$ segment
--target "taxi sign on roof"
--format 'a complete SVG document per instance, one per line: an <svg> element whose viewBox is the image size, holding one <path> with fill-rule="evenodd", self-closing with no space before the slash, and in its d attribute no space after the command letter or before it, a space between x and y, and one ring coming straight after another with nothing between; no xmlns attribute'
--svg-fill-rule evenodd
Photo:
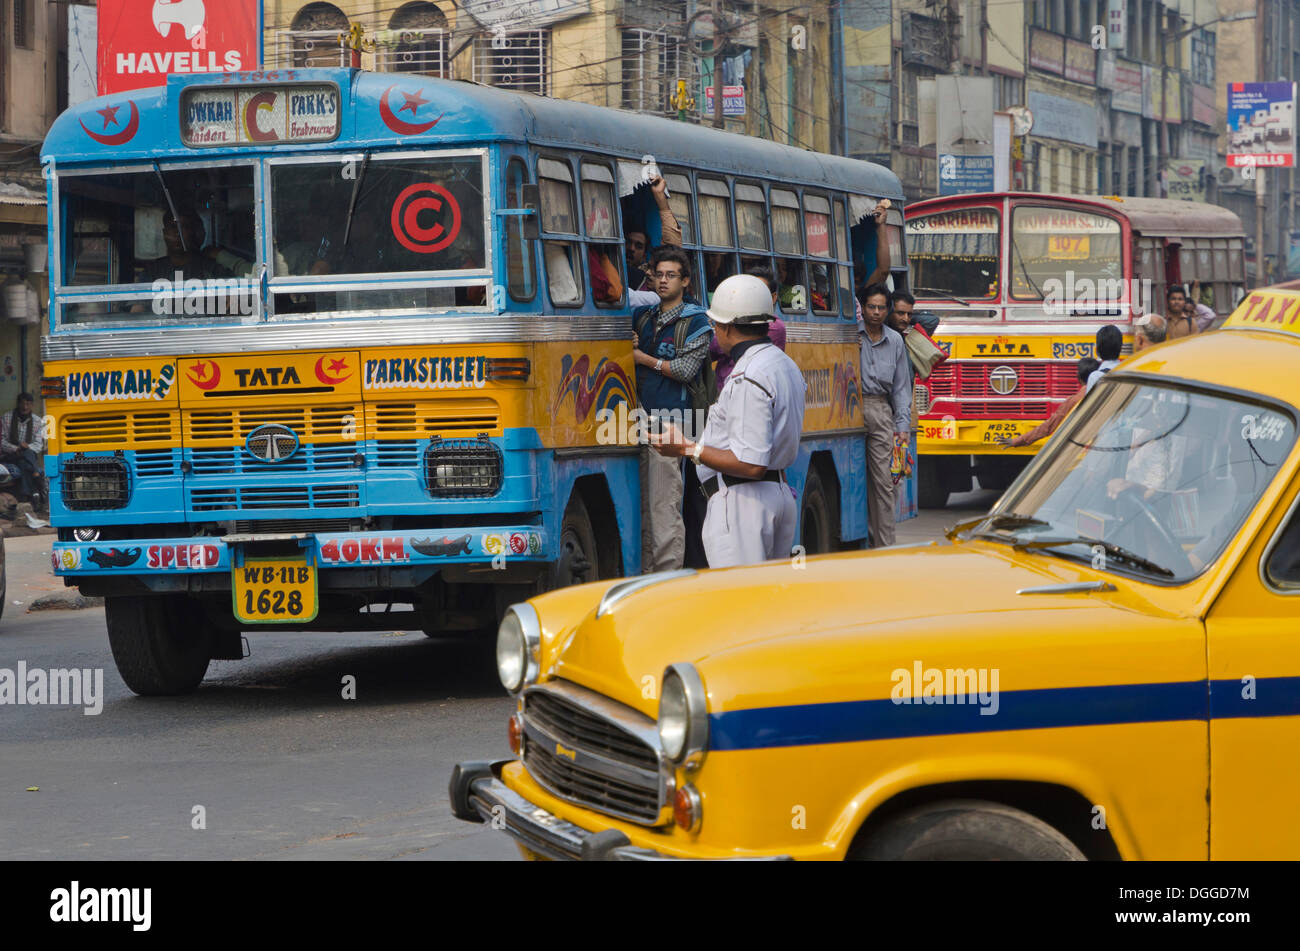
<svg viewBox="0 0 1300 951"><path fill-rule="evenodd" d="M1300 292L1269 289L1262 289L1247 295L1223 325L1223 329L1265 329L1300 334Z"/></svg>

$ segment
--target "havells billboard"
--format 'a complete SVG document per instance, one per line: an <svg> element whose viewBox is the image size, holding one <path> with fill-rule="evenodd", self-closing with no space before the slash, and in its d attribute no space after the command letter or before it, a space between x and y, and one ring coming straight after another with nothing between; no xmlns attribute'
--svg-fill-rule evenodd
<svg viewBox="0 0 1300 951"><path fill-rule="evenodd" d="M260 0L98 0L98 91L100 95L165 84L167 74L230 72L258 69L261 41Z"/></svg>

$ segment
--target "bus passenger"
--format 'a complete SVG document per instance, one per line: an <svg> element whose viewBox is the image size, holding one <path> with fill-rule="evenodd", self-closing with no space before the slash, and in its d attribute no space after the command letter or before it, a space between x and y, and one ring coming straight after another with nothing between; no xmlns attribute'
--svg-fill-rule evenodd
<svg viewBox="0 0 1300 951"><path fill-rule="evenodd" d="M1100 362L1098 369L1091 373L1086 384L1086 390L1090 391L1103 376L1119 365L1122 346L1122 332L1118 326L1108 324L1100 328L1097 332L1095 350Z"/></svg>
<svg viewBox="0 0 1300 951"><path fill-rule="evenodd" d="M692 388L701 385L711 331L705 311L698 305L685 302L684 295L692 279L688 255L678 247L660 247L651 258L660 303L633 311L634 340L633 357L636 364L636 386L641 409L653 419L680 419L688 437L694 438L698 431L694 425ZM642 573L676 569L682 566L685 552L685 531L682 512L683 480L679 459L667 458L645 446L641 453L642 516L643 522ZM685 321L684 332L677 327Z"/></svg>
<svg viewBox="0 0 1300 951"><path fill-rule="evenodd" d="M632 226L625 234L628 283L630 290L654 293L654 282L647 266L650 249L648 236L644 230ZM681 228L667 200L667 183L660 175L649 180L649 185L660 216L661 228L661 246L680 246L682 241Z"/></svg>
<svg viewBox="0 0 1300 951"><path fill-rule="evenodd" d="M902 336L885 324L889 293L883 285L873 284L864 289L861 298L864 314L863 323L859 328L860 352L860 374L866 431L866 455L868 482L868 513L872 547L887 547L895 542L895 484L891 469L892 459L899 447L910 443L910 427L912 392L911 368Z"/></svg>

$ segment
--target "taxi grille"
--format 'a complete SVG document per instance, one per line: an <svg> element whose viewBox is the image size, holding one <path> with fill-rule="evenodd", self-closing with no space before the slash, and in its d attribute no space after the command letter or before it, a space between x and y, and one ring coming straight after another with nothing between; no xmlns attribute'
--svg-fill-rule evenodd
<svg viewBox="0 0 1300 951"><path fill-rule="evenodd" d="M645 825L658 824L667 794L656 751L634 735L628 733L593 709L586 708L568 697L536 688L525 693L523 714L525 734L523 763L535 780L560 798Z"/></svg>

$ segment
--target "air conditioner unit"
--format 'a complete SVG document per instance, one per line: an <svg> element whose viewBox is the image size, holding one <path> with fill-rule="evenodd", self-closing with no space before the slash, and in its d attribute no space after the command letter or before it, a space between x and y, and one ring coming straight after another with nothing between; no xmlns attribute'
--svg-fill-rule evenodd
<svg viewBox="0 0 1300 951"><path fill-rule="evenodd" d="M1254 187L1255 168L1251 166L1236 167L1224 166L1217 172L1217 179L1220 187Z"/></svg>

